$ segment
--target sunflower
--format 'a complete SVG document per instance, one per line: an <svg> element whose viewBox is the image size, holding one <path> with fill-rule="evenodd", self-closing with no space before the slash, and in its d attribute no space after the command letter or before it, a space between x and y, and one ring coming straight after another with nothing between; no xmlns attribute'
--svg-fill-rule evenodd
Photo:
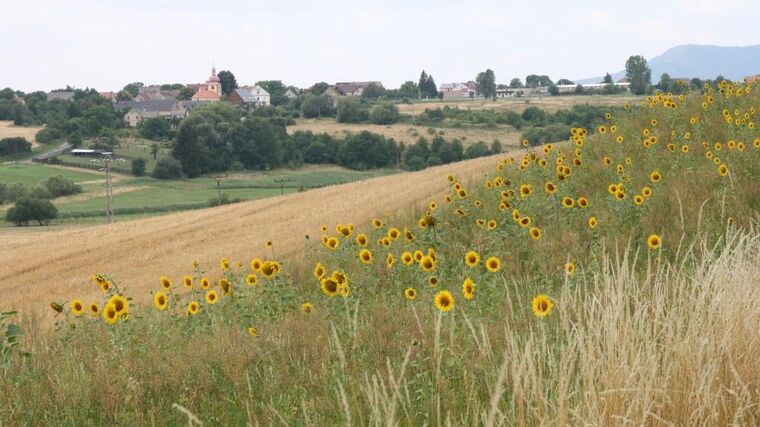
<svg viewBox="0 0 760 427"><path fill-rule="evenodd" d="M183 278L183 283L184 287L188 289L192 289L193 283L193 279L191 276L187 275L186 274Z"/></svg>
<svg viewBox="0 0 760 427"><path fill-rule="evenodd" d="M474 297L475 288L475 284L473 280L469 277L464 280L462 287L462 291L464 298L468 300L472 300Z"/></svg>
<svg viewBox="0 0 760 427"><path fill-rule="evenodd" d="M415 289L411 288L407 288L404 293L405 296L408 300L413 301L416 297L416 293Z"/></svg>
<svg viewBox="0 0 760 427"><path fill-rule="evenodd" d="M386 259L386 265L388 269L392 268L395 262L395 258L393 254L389 253L388 252Z"/></svg>
<svg viewBox="0 0 760 427"><path fill-rule="evenodd" d="M420 268L425 272L429 272L434 270L435 268L435 263L434 259L430 256L426 256L421 257L423 258L419 261Z"/></svg>
<svg viewBox="0 0 760 427"><path fill-rule="evenodd" d="M383 237L379 242L380 244L386 247L389 247L391 244L391 240L387 237Z"/></svg>
<svg viewBox="0 0 760 427"><path fill-rule="evenodd" d="M229 270L230 266L229 261L228 259L223 257L220 261L220 265L221 269L225 271Z"/></svg>
<svg viewBox="0 0 760 427"><path fill-rule="evenodd" d="M107 304L103 310L102 314L104 319L106 323L110 324L114 324L119 320L119 316L114 306Z"/></svg>
<svg viewBox="0 0 760 427"><path fill-rule="evenodd" d="M491 256L493 257L490 257L486 260L485 265L488 271L493 273L499 271L501 267L501 262L498 257Z"/></svg>
<svg viewBox="0 0 760 427"><path fill-rule="evenodd" d="M554 194L556 191L557 190L556 185L549 181L550 182L546 182L544 187L547 194Z"/></svg>
<svg viewBox="0 0 760 427"><path fill-rule="evenodd" d="M323 278L324 277L326 272L324 266L321 262L317 262L313 271L313 275L319 280Z"/></svg>
<svg viewBox="0 0 760 427"><path fill-rule="evenodd" d="M533 314L538 317L542 318L550 315L554 305L550 298L544 294L540 294L533 298L531 306Z"/></svg>
<svg viewBox="0 0 760 427"><path fill-rule="evenodd" d="M350 294L350 288L348 284L346 283L345 283L339 286L339 293L343 298L347 298Z"/></svg>
<svg viewBox="0 0 760 427"><path fill-rule="evenodd" d="M200 304L196 301L192 301L188 304L187 309L187 314L191 316L196 314L199 312L200 308Z"/></svg>
<svg viewBox="0 0 760 427"><path fill-rule="evenodd" d="M246 282L248 286L254 286L258 284L258 279L256 275L252 274L248 274L246 277Z"/></svg>
<svg viewBox="0 0 760 427"><path fill-rule="evenodd" d="M404 237L406 241L410 243L414 242L415 238L415 236L413 232L407 227L405 227L404 230Z"/></svg>
<svg viewBox="0 0 760 427"><path fill-rule="evenodd" d="M571 208L573 207L575 203L573 199L569 197L564 197L562 200L562 206L566 208Z"/></svg>
<svg viewBox="0 0 760 427"><path fill-rule="evenodd" d="M233 289L231 284L227 278L221 277L218 281L219 286L221 287L224 294L228 295L232 293Z"/></svg>
<svg viewBox="0 0 760 427"><path fill-rule="evenodd" d="M50 305L51 309L58 313L62 313L63 311L63 306L60 304L55 302L51 302Z"/></svg>
<svg viewBox="0 0 760 427"><path fill-rule="evenodd" d="M355 239L356 244L363 247L367 245L368 241L368 239L366 235L362 233L361 233L357 235Z"/></svg>
<svg viewBox="0 0 760 427"><path fill-rule="evenodd" d="M260 272L267 279L271 279L280 271L280 266L278 262L274 261L266 261L262 264Z"/></svg>
<svg viewBox="0 0 760 427"><path fill-rule="evenodd" d="M572 262L567 262L564 266L564 270L566 274L566 275L570 276L574 274L576 267L574 263Z"/></svg>
<svg viewBox="0 0 760 427"><path fill-rule="evenodd" d="M166 290L171 290L173 286L173 284L172 280L165 276L161 276L160 281L161 287Z"/></svg>
<svg viewBox="0 0 760 427"><path fill-rule="evenodd" d="M420 250L415 250L414 255L414 257L415 261L419 262L422 258L424 255L424 253Z"/></svg>
<svg viewBox="0 0 760 427"><path fill-rule="evenodd" d="M116 310L116 314L121 316L123 315L127 315L129 311L129 303L127 299L120 295L114 295L108 300L107 305L111 306Z"/></svg>
<svg viewBox="0 0 760 427"><path fill-rule="evenodd" d="M262 265L262 261L258 258L255 258L251 260L250 265L251 270L255 272L260 270Z"/></svg>
<svg viewBox="0 0 760 427"><path fill-rule="evenodd" d="M306 302L302 304L300 308L302 313L305 315L309 315L313 312L314 308L313 304L309 302Z"/></svg>
<svg viewBox="0 0 760 427"><path fill-rule="evenodd" d="M339 245L340 244L338 239L334 237L329 237L324 240L324 242L325 246L330 249L333 250L337 249Z"/></svg>
<svg viewBox="0 0 760 427"><path fill-rule="evenodd" d="M604 125L600 125L598 128L598 132L601 134L605 134L607 130L605 126Z"/></svg>
<svg viewBox="0 0 760 427"><path fill-rule="evenodd" d="M409 265L413 263L414 259L414 257L411 252L406 251L401 254L401 262L405 265Z"/></svg>
<svg viewBox="0 0 760 427"><path fill-rule="evenodd" d="M105 277L99 274L93 274L91 277L92 283L98 286L100 286L102 282L106 281Z"/></svg>
<svg viewBox="0 0 760 427"><path fill-rule="evenodd" d="M446 312L452 309L455 305L455 301L452 294L448 290L444 290L437 293L434 298L434 304L436 308L442 312Z"/></svg>
<svg viewBox="0 0 760 427"><path fill-rule="evenodd" d="M588 225L591 230L595 229L598 223L597 218L594 216L593 216L588 219Z"/></svg>
<svg viewBox="0 0 760 427"><path fill-rule="evenodd" d="M530 237L534 240L539 240L541 237L541 229L537 227L531 227L529 231Z"/></svg>
<svg viewBox="0 0 760 427"><path fill-rule="evenodd" d="M390 239L395 240L399 238L401 234L400 230L398 228L394 227L393 227L388 230L388 234L387 234Z"/></svg>
<svg viewBox="0 0 760 427"><path fill-rule="evenodd" d="M435 276L430 276L428 279L428 283L430 287L435 287L438 285L439 281L437 277Z"/></svg>
<svg viewBox="0 0 760 427"><path fill-rule="evenodd" d="M520 187L520 194L522 198L526 197L532 193L533 189L531 185L526 184L522 184Z"/></svg>
<svg viewBox="0 0 760 427"><path fill-rule="evenodd" d="M657 183L661 181L662 177L662 175L657 171L653 171L650 175L650 181L653 183Z"/></svg>
<svg viewBox="0 0 760 427"><path fill-rule="evenodd" d="M436 210L437 208L438 207L436 202L435 201L431 201L429 204L429 209L432 211Z"/></svg>
<svg viewBox="0 0 760 427"><path fill-rule="evenodd" d="M321 290L330 298L334 297L338 294L339 290L339 286L337 282L331 278L323 278L321 281Z"/></svg>
<svg viewBox="0 0 760 427"><path fill-rule="evenodd" d="M370 250L368 249L363 249L359 252L358 257L359 259L363 264L368 265L372 263L373 261L373 256Z"/></svg>
<svg viewBox="0 0 760 427"><path fill-rule="evenodd" d="M93 302L88 305L88 312L91 316L95 317L99 316L100 312L100 309L97 303Z"/></svg>
<svg viewBox="0 0 760 427"><path fill-rule="evenodd" d="M84 312L85 310L84 305L79 299L75 299L70 302L70 304L71 312L76 316L80 316L85 313Z"/></svg>
<svg viewBox="0 0 760 427"><path fill-rule="evenodd" d="M643 196L638 194L634 196L633 199L634 204L638 206L639 205L643 204L644 200L645 200Z"/></svg>
<svg viewBox="0 0 760 427"><path fill-rule="evenodd" d="M104 280L104 281L100 283L100 287L103 293L107 293L111 288L112 286L112 282L109 280Z"/></svg>
<svg viewBox="0 0 760 427"><path fill-rule="evenodd" d="M218 295L216 291L215 290L211 290L206 293L205 298L207 304L212 305L218 302Z"/></svg>
<svg viewBox="0 0 760 427"><path fill-rule="evenodd" d="M468 251L464 257L465 263L468 267L475 267L479 264L480 258L477 252L473 251Z"/></svg>
<svg viewBox="0 0 760 427"><path fill-rule="evenodd" d="M247 330L248 334L252 337L256 337L258 335L258 331L257 328L253 327L248 327Z"/></svg>
<svg viewBox="0 0 760 427"><path fill-rule="evenodd" d="M725 164L721 164L718 169L718 174L721 176L726 176L728 173L728 168Z"/></svg>
<svg viewBox="0 0 760 427"><path fill-rule="evenodd" d="M378 229L384 226L384 223L380 220L376 218L372 220L372 223L374 228Z"/></svg>
<svg viewBox="0 0 760 427"><path fill-rule="evenodd" d="M528 216L524 216L518 221L519 225L523 227L527 227L530 226L531 222L532 222L530 217Z"/></svg>
<svg viewBox="0 0 760 427"><path fill-rule="evenodd" d="M656 234L651 234L647 239L647 245L648 245L650 249L655 250L659 249L661 246L662 241L660 236Z"/></svg>
<svg viewBox="0 0 760 427"><path fill-rule="evenodd" d="M650 187L646 186L642 188L641 194L645 197L650 197L652 193L652 189Z"/></svg>
<svg viewBox="0 0 760 427"><path fill-rule="evenodd" d="M623 143L624 141L624 136L620 135L618 136L617 136L615 140L616 140L617 143Z"/></svg>
<svg viewBox="0 0 760 427"><path fill-rule="evenodd" d="M493 230L497 228L497 221L493 220L489 220L487 224L487 229L489 230Z"/></svg>

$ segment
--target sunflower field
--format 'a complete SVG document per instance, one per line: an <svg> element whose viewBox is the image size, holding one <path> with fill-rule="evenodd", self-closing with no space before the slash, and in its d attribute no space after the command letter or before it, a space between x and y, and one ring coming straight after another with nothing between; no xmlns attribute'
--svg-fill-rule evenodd
<svg viewBox="0 0 760 427"><path fill-rule="evenodd" d="M563 425L594 424L711 425L760 423L760 360L754 355L760 343L760 277L758 217L760 210L760 133L757 129L760 89L748 83L724 82L684 95L656 94L637 104L609 112L595 129L571 128L571 140L521 150L497 158L481 180L464 182L449 174L447 191L420 208L414 217L375 218L370 224L325 224L321 236L306 236L303 254L299 259L278 259L276 239L245 260L220 259L218 265L203 266L189 258L185 277L157 277L150 297L130 294L129 279L98 272L90 279L101 298L79 298L49 303L56 320L54 332L30 319L24 349L29 356L13 358L2 373L0 419L19 424L365 425Z"/></svg>

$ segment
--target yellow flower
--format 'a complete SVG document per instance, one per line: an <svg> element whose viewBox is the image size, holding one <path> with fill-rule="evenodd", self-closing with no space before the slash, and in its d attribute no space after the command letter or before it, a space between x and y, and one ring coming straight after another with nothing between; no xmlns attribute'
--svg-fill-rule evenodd
<svg viewBox="0 0 760 427"><path fill-rule="evenodd" d="M233 290L232 286L228 279L227 279L223 277L218 280L219 287L220 286L221 287L224 294L227 295L231 294Z"/></svg>
<svg viewBox="0 0 760 427"><path fill-rule="evenodd" d="M728 173L728 168L725 164L721 164L718 169L718 174L721 176L726 176Z"/></svg>
<svg viewBox="0 0 760 427"><path fill-rule="evenodd" d="M203 277L200 281L200 287L205 290L209 289L211 285L210 286L210 282L208 278Z"/></svg>
<svg viewBox="0 0 760 427"><path fill-rule="evenodd" d="M117 315L119 316L128 314L129 310L129 303L127 299L120 295L113 295L109 300L106 305L112 306L115 310Z"/></svg>
<svg viewBox="0 0 760 427"><path fill-rule="evenodd" d="M305 315L310 315L313 311L314 307L312 306L314 305L309 302L308 302L301 304L301 312Z"/></svg>
<svg viewBox="0 0 760 427"><path fill-rule="evenodd" d="M574 274L576 267L574 263L573 262L569 262L564 265L564 270L567 275L570 276Z"/></svg>
<svg viewBox="0 0 760 427"><path fill-rule="evenodd" d="M425 272L429 272L434 270L435 268L435 262L433 258L431 256L425 255L420 259L419 264L421 269Z"/></svg>
<svg viewBox="0 0 760 427"><path fill-rule="evenodd" d="M575 202L574 201L572 198L568 197L564 197L562 200L562 206L566 208L571 208L573 207Z"/></svg>
<svg viewBox="0 0 760 427"><path fill-rule="evenodd" d="M477 252L473 251L468 251L470 252L467 252L464 258L466 266L471 267L471 268L476 266L479 264L480 258Z"/></svg>
<svg viewBox="0 0 760 427"><path fill-rule="evenodd" d="M542 236L541 229L537 227L531 227L529 232L532 239L535 240L539 240L541 237Z"/></svg>
<svg viewBox="0 0 760 427"><path fill-rule="evenodd" d="M587 198L585 197L580 197L577 201L578 206L581 208L586 208L589 206L589 202Z"/></svg>
<svg viewBox="0 0 760 427"><path fill-rule="evenodd" d="M651 234L647 239L647 245L648 245L650 249L655 250L659 249L661 246L662 241L660 236L656 234Z"/></svg>
<svg viewBox="0 0 760 427"><path fill-rule="evenodd" d="M388 253L386 259L386 267L390 269L394 265L395 261L395 257L390 253Z"/></svg>
<svg viewBox="0 0 760 427"><path fill-rule="evenodd" d="M158 310L162 311L166 309L167 307L168 302L168 298L165 292L161 291L155 293L154 298L154 305Z"/></svg>
<svg viewBox="0 0 760 427"><path fill-rule="evenodd" d="M388 230L388 234L387 234L390 239L395 240L399 238L401 234L399 229L395 227L393 227Z"/></svg>
<svg viewBox="0 0 760 427"><path fill-rule="evenodd" d="M313 275L319 280L323 278L324 277L326 272L324 266L321 262L317 262L313 271Z"/></svg>
<svg viewBox="0 0 760 427"><path fill-rule="evenodd" d="M216 291L215 290L211 290L206 293L205 298L207 304L212 305L218 302L218 295Z"/></svg>
<svg viewBox="0 0 760 427"><path fill-rule="evenodd" d="M554 304L548 296L544 294L540 294L533 298L531 306L533 314L538 317L541 318L548 316L551 312L553 308Z"/></svg>
<svg viewBox="0 0 760 427"><path fill-rule="evenodd" d="M248 334L252 337L256 337L258 334L258 332L256 328L254 327L248 327L247 330Z"/></svg>
<svg viewBox="0 0 760 427"><path fill-rule="evenodd" d="M431 287L436 287L438 284L438 278L435 276L431 276L428 278L428 282Z"/></svg>
<svg viewBox="0 0 760 427"><path fill-rule="evenodd" d="M254 286L258 283L258 279L256 275L252 274L248 274L246 277L246 282L248 286Z"/></svg>
<svg viewBox="0 0 760 427"><path fill-rule="evenodd" d="M555 193L557 189L555 185L551 182L546 182L544 187L547 194L553 194Z"/></svg>
<svg viewBox="0 0 760 427"><path fill-rule="evenodd" d="M662 180L662 175L657 171L653 171L650 175L650 179L652 183L657 183Z"/></svg>
<svg viewBox="0 0 760 427"><path fill-rule="evenodd" d="M598 223L597 218L594 216L593 216L588 219L588 225L591 230L595 229Z"/></svg>
<svg viewBox="0 0 760 427"><path fill-rule="evenodd" d="M183 278L183 283L186 289L192 289L193 283L193 278L190 276L189 275L185 275Z"/></svg>
<svg viewBox="0 0 760 427"><path fill-rule="evenodd" d="M220 261L220 266L223 271L229 270L230 266L229 261L228 259L223 257Z"/></svg>
<svg viewBox="0 0 760 427"><path fill-rule="evenodd" d="M366 235L362 233L361 233L357 235L355 239L356 244L363 247L367 245L368 241L368 239Z"/></svg>
<svg viewBox="0 0 760 427"><path fill-rule="evenodd" d="M173 286L173 282L167 277L165 276L161 276L160 281L161 287L166 290L171 290Z"/></svg>
<svg viewBox="0 0 760 427"><path fill-rule="evenodd" d="M280 270L280 264L275 261L265 261L262 265L260 271L266 279L272 279Z"/></svg>
<svg viewBox="0 0 760 427"><path fill-rule="evenodd" d="M103 312L103 317L105 321L109 324L114 324L118 321L119 317L118 313L116 311L115 307L109 304L107 304L104 309Z"/></svg>
<svg viewBox="0 0 760 427"><path fill-rule="evenodd" d="M325 295L331 298L336 296L339 291L339 285L336 281L331 278L323 278L321 281L321 289Z"/></svg>
<svg viewBox="0 0 760 427"><path fill-rule="evenodd" d="M188 304L187 309L187 314L191 316L196 314L199 312L200 308L200 304L196 301L192 301Z"/></svg>
<svg viewBox="0 0 760 427"><path fill-rule="evenodd" d="M260 271L262 265L262 261L258 258L255 258L251 260L250 265L251 270L255 272Z"/></svg>
<svg viewBox="0 0 760 427"><path fill-rule="evenodd" d="M437 293L434 298L434 304L436 308L442 312L446 312L452 309L455 305L455 301L452 294L448 290L444 290Z"/></svg>
<svg viewBox="0 0 760 427"><path fill-rule="evenodd" d="M409 265L413 263L414 261L414 257L411 252L407 251L403 252L401 256L401 260L404 265Z"/></svg>
<svg viewBox="0 0 760 427"><path fill-rule="evenodd" d="M642 195L645 197L650 197L652 193L652 189L650 187L646 186L642 188Z"/></svg>
<svg viewBox="0 0 760 427"><path fill-rule="evenodd" d="M406 298L411 301L413 301L416 297L416 291L412 288L407 288L404 293Z"/></svg>
<svg viewBox="0 0 760 427"><path fill-rule="evenodd" d="M373 260L373 256L370 250L368 249L362 249L359 253L359 258L362 263L366 265L372 264Z"/></svg>
<svg viewBox="0 0 760 427"><path fill-rule="evenodd" d="M485 263L486 267L489 272L497 272L500 270L501 266L501 261L496 257L492 256L487 259Z"/></svg>
<svg viewBox="0 0 760 427"><path fill-rule="evenodd" d="M638 194L633 197L633 201L635 205L639 205L643 204L644 200L644 198L642 195L638 195Z"/></svg>
<svg viewBox="0 0 760 427"><path fill-rule="evenodd" d="M472 279L468 277L464 281L462 287L462 291L463 295L467 300L471 300L474 298L475 286L475 285Z"/></svg>
<svg viewBox="0 0 760 427"><path fill-rule="evenodd" d="M70 302L70 304L71 312L76 316L80 316L85 313L84 312L84 305L79 299L75 299Z"/></svg>

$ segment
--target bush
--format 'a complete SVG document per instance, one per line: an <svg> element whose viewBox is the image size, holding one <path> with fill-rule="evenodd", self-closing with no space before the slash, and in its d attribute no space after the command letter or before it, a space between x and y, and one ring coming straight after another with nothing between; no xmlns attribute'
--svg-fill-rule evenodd
<svg viewBox="0 0 760 427"><path fill-rule="evenodd" d="M5 190L4 201L14 202L28 196L29 190L21 183L16 182L9 185Z"/></svg>
<svg viewBox="0 0 760 427"><path fill-rule="evenodd" d="M370 114L370 121L375 124L392 124L398 122L399 118L399 111L395 104L388 102L382 102L372 107Z"/></svg>
<svg viewBox="0 0 760 427"><path fill-rule="evenodd" d="M31 198L24 198L17 201L14 207L10 208L6 214L6 221L11 222L18 226L27 225L31 221L37 221L39 225L47 225L49 221L58 217L58 212L56 207L48 200Z"/></svg>
<svg viewBox="0 0 760 427"><path fill-rule="evenodd" d="M218 206L240 202L242 200L238 197L232 198L226 193L221 193L221 197L217 196L209 199L208 202L209 207L213 207Z"/></svg>
<svg viewBox="0 0 760 427"><path fill-rule="evenodd" d="M131 171L134 176L144 176L145 174L146 166L146 162L143 158L139 158L134 160L131 162Z"/></svg>
<svg viewBox="0 0 760 427"><path fill-rule="evenodd" d="M341 123L354 123L365 122L368 118L369 115L367 106L361 99L353 97L338 98L337 105L337 121Z"/></svg>
<svg viewBox="0 0 760 427"><path fill-rule="evenodd" d="M53 198L70 195L81 193L81 187L69 179L59 175L49 177L47 181L44 183L44 187L48 190L51 197Z"/></svg>
<svg viewBox="0 0 760 427"><path fill-rule="evenodd" d="M8 138L0 139L0 156L12 155L22 153L26 153L31 151L31 144L25 138L21 137L14 137Z"/></svg>
<svg viewBox="0 0 760 427"><path fill-rule="evenodd" d="M146 120L141 124L140 129L141 134L144 138L154 140L165 139L169 137L171 130L171 125L169 121L162 117L154 117Z"/></svg>
<svg viewBox="0 0 760 427"><path fill-rule="evenodd" d="M182 177L182 166L180 162L172 157L166 157L159 159L152 173L152 177L159 179L178 179Z"/></svg>

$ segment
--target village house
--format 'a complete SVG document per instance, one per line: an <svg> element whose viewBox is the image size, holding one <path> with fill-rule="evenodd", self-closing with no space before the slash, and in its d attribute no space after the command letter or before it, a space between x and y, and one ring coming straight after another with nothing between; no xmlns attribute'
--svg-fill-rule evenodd
<svg viewBox="0 0 760 427"><path fill-rule="evenodd" d="M72 101L74 96L74 92L72 91L57 91L55 92L51 92L47 94L47 100L48 102L59 99L67 101Z"/></svg>
<svg viewBox="0 0 760 427"><path fill-rule="evenodd" d="M439 88L439 92L443 93L443 99L453 99L474 98L477 94L476 89L473 85L465 83L443 83Z"/></svg>
<svg viewBox="0 0 760 427"><path fill-rule="evenodd" d="M296 92L289 88L288 89L283 95L289 99L296 99L298 96Z"/></svg>
<svg viewBox="0 0 760 427"><path fill-rule="evenodd" d="M367 81L365 82L338 82L334 85L328 87L323 94L331 97L354 96L360 96L364 90L370 83L382 87L382 83L378 81Z"/></svg>
<svg viewBox="0 0 760 427"><path fill-rule="evenodd" d="M253 86L247 86L233 90L228 96L227 101L240 106L256 108L270 106L270 94L258 85Z"/></svg>
<svg viewBox="0 0 760 427"><path fill-rule="evenodd" d="M177 101L173 99L164 99L162 100L140 101L119 101L114 104L114 109L119 110L126 111L124 118L125 122L131 127L135 127L139 125L146 119L157 117L162 117L168 120L175 119L181 119L187 116L187 110L182 102Z"/></svg>

